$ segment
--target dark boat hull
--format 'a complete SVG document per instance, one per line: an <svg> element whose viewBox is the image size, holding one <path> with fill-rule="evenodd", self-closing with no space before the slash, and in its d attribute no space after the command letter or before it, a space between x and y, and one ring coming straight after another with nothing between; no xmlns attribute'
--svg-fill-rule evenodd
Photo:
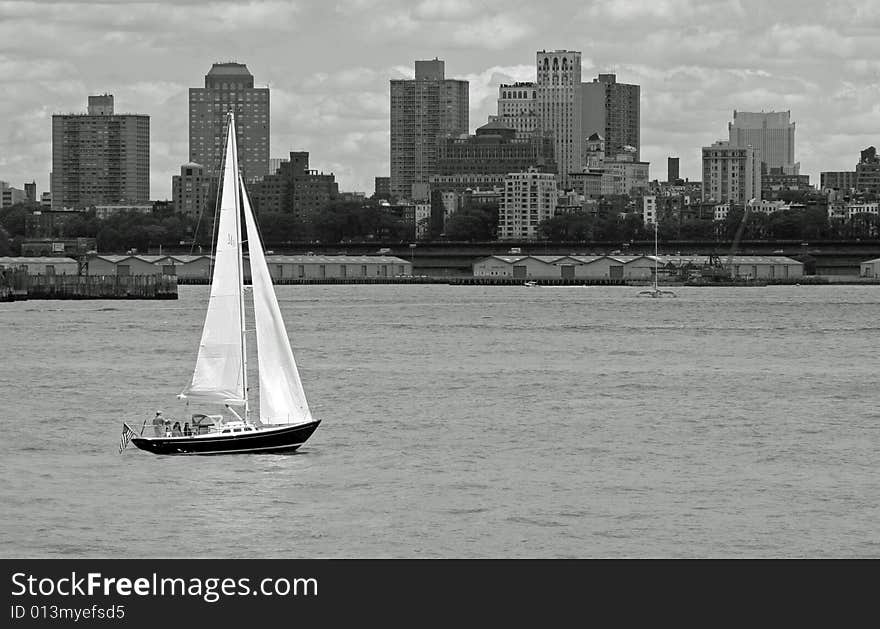
<svg viewBox="0 0 880 629"><path fill-rule="evenodd" d="M199 455L273 453L289 453L294 451L306 441L320 424L320 419L305 424L275 429L212 436L165 438L157 437L153 438L135 437L130 441L140 449L156 454L167 455Z"/></svg>

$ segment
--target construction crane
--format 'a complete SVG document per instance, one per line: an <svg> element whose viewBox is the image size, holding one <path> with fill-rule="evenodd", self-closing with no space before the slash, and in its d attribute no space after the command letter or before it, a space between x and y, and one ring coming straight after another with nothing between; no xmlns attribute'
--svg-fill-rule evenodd
<svg viewBox="0 0 880 629"><path fill-rule="evenodd" d="M749 215L749 211L755 200L754 198L745 203L743 215L735 234L727 260L727 267L731 279L736 279L733 263L733 258L744 230Z"/></svg>
<svg viewBox="0 0 880 629"><path fill-rule="evenodd" d="M709 255L707 262L700 270L700 277L714 282L723 281L731 281L736 280L736 276L733 262L733 258L735 254L742 236L749 214L750 208L755 200L751 199L744 207L744 212L737 229L729 252L725 263L722 262L720 255L716 254Z"/></svg>

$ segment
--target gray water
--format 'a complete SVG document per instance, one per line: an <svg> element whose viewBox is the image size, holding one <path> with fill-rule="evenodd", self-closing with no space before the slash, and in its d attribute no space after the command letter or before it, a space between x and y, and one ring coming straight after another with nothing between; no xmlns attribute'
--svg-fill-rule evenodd
<svg viewBox="0 0 880 629"><path fill-rule="evenodd" d="M175 396L190 379L207 297L207 287L182 287L179 301L34 301L0 305L0 396L3 424L0 446L0 556L7 557L691 557L880 557L880 418L876 409L880 287L677 288L678 299L638 299L638 288L415 286L283 286L277 290L310 405L323 424L295 456L156 457L133 448L116 454L123 419L138 427L158 409L182 418Z"/></svg>

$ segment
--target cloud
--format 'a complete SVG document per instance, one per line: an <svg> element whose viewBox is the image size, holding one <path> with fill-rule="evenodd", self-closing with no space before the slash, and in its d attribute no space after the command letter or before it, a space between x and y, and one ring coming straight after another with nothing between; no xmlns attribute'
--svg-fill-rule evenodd
<svg viewBox="0 0 880 629"><path fill-rule="evenodd" d="M578 5L566 0L415 0L260 1L203 0L90 2L86 1L33 2L0 0L0 162L0 179L17 185L35 178L40 189L49 189L51 113L83 110L89 93L113 92L119 109L151 115L152 194L156 198L170 197L170 180L188 154L187 88L199 86L213 61L234 60L247 63L258 85L271 86L272 156L281 156L294 149L310 150L314 167L334 171L343 189L372 191L372 177L388 173L389 79L413 77L413 59L444 58L448 77L469 80L471 131L495 113L498 83L534 79L534 52L539 49L570 48L582 51L585 81L602 72L615 72L621 82L641 84L642 158L652 162L651 176L664 176L667 155L680 155L685 176L700 177L700 147L725 136L734 109L790 110L797 125L796 157L815 182L821 170L852 169L861 148L876 143L880 121L880 4L873 0L803 1L796 5L753 0L594 0Z"/></svg>

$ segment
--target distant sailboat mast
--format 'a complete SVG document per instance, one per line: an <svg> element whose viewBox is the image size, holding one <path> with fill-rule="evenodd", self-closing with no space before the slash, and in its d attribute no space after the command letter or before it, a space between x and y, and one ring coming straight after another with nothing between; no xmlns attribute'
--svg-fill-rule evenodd
<svg viewBox="0 0 880 629"><path fill-rule="evenodd" d="M654 277L653 286L655 290L658 288L658 233L656 212L655 211L654 222L654 242L655 246L654 259L655 264L654 267Z"/></svg>

